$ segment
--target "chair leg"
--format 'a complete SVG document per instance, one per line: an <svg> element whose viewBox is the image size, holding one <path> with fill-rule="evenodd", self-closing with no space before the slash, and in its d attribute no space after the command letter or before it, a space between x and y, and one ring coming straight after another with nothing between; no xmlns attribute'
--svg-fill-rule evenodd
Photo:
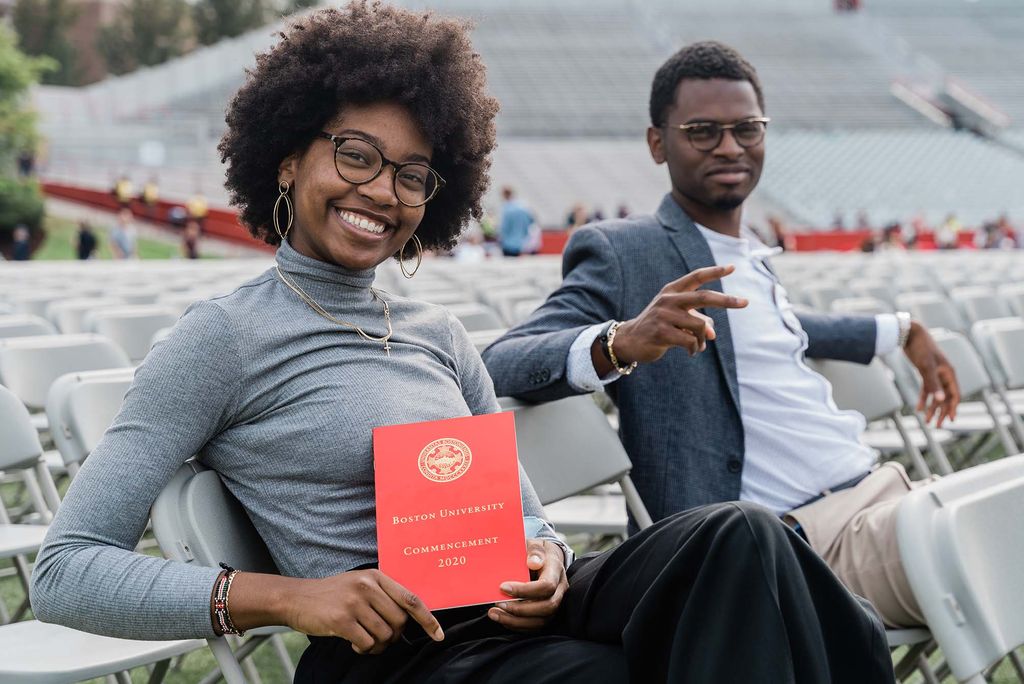
<svg viewBox="0 0 1024 684"><path fill-rule="evenodd" d="M1018 679L1022 682L1024 682L1024 664L1016 651L1011 651L1008 656L1013 667L1016 672Z"/></svg>
<svg viewBox="0 0 1024 684"><path fill-rule="evenodd" d="M22 476L28 493L33 506L39 514L43 522L48 524L52 522L53 516L47 505L38 481L34 472L30 469L22 470Z"/></svg>
<svg viewBox="0 0 1024 684"><path fill-rule="evenodd" d="M132 684L131 678L128 672L124 671L115 674L114 677L118 684Z"/></svg>
<svg viewBox="0 0 1024 684"><path fill-rule="evenodd" d="M936 676L924 654L918 655L917 663L918 669L921 673L926 684L940 684L940 680Z"/></svg>
<svg viewBox="0 0 1024 684"><path fill-rule="evenodd" d="M901 420L901 416L898 411L894 411L890 417L905 446L905 451L913 464L918 475L923 479L930 477L932 473L919 450L914 445Z"/></svg>
<svg viewBox="0 0 1024 684"><path fill-rule="evenodd" d="M920 413L914 410L913 415L918 426L924 435L926 440L927 450L932 457L937 466L939 473L943 475L951 474L954 471L947 455L942 447L935 438L931 430Z"/></svg>
<svg viewBox="0 0 1024 684"><path fill-rule="evenodd" d="M216 639L208 639L207 642L216 660L226 684L249 684L236 658L227 642L224 638L218 638ZM217 681L216 677L213 681Z"/></svg>
<svg viewBox="0 0 1024 684"><path fill-rule="evenodd" d="M295 667L281 634L275 634L270 637L271 643L281 663L288 681L294 680L295 672Z"/></svg>
<svg viewBox="0 0 1024 684"><path fill-rule="evenodd" d="M35 467L37 477L39 481L44 499L50 511L56 513L60 505L61 501L59 493L56 485L46 463L41 459Z"/></svg>
<svg viewBox="0 0 1024 684"><path fill-rule="evenodd" d="M153 668L148 681L151 684L161 684L163 681L170 667L171 661L169 658L156 663Z"/></svg>
<svg viewBox="0 0 1024 684"><path fill-rule="evenodd" d="M986 407L988 414L992 417L996 431L1004 448L1006 457L1017 453L1017 447L1005 425L1003 425L998 412L995 407L992 397L992 393L988 390L983 390L981 394L981 398Z"/></svg>

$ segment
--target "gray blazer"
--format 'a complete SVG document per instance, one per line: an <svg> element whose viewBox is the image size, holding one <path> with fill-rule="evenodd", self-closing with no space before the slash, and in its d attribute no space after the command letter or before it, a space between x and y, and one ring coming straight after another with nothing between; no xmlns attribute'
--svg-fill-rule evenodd
<svg viewBox="0 0 1024 684"><path fill-rule="evenodd" d="M576 393L566 380L566 360L572 342L586 327L613 319L626 321L640 313L664 285L695 269L715 265L710 248L698 229L669 194L664 197L655 215L605 221L581 229L571 237L563 257L563 284L526 321L514 328L484 351L483 357L499 396L508 395L531 401L549 401ZM684 349L671 349L657 362L640 365L634 373L606 386L620 413L620 437L632 461L634 482L655 520L690 507L739 498L745 450L735 360L726 310L713 308L705 311L714 321L717 339L708 343L707 351L690 358ZM869 363L874 354L876 327L874 318L802 313L798 317L810 340L806 356ZM720 280L704 286L721 292Z"/></svg>

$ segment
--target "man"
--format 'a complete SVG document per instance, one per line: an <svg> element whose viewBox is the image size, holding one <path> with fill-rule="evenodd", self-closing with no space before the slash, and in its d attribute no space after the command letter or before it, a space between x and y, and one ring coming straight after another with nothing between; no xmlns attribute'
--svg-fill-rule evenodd
<svg viewBox="0 0 1024 684"><path fill-rule="evenodd" d="M119 211L115 225L111 231L111 246L116 259L132 259L137 257L137 229L134 222L134 217L130 209L124 207Z"/></svg>
<svg viewBox="0 0 1024 684"><path fill-rule="evenodd" d="M900 565L895 540L895 504L911 485L901 468L890 464L873 471L877 455L858 441L865 421L857 414L836 409L826 380L805 365L804 357L866 362L901 345L923 375L922 405L929 418L953 416L959 399L954 373L926 331L907 316L851 317L795 313L765 258L772 252L741 225L743 202L757 184L763 164L766 123L760 85L754 68L732 49L717 43L700 43L683 49L658 70L653 83L647 139L654 162L667 164L672 187L654 216L640 216L588 226L574 233L564 253L563 285L529 318L483 353L498 393L542 402L606 386L619 408L621 437L633 463L633 479L655 520L698 505L738 499L765 505L796 527L850 588L871 600L890 626L923 622Z"/></svg>
<svg viewBox="0 0 1024 684"><path fill-rule="evenodd" d="M525 252L531 228L534 222L533 216L523 203L515 199L513 188L505 187L502 192L504 202L502 207L499 231L499 237L504 255L508 257L516 257Z"/></svg>

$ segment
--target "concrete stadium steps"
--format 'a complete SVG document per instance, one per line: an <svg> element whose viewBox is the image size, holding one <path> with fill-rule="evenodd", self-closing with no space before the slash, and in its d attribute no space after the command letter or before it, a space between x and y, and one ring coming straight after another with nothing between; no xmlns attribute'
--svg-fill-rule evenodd
<svg viewBox="0 0 1024 684"><path fill-rule="evenodd" d="M904 131L785 132L773 132L769 140L766 166L760 189L809 225L826 226L837 212L844 215L849 226L858 211L865 210L875 226L896 219L904 220L921 211L932 224L954 211L966 225L975 225L1007 211L1012 217L1024 216L1024 197L1017 188L1024 175L1024 157L966 133L939 131L908 132Z"/></svg>

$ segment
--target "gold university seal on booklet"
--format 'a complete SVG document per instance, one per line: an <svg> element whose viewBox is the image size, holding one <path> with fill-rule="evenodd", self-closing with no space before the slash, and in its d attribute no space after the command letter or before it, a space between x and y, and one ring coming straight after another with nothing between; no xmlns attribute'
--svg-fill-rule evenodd
<svg viewBox="0 0 1024 684"><path fill-rule="evenodd" d="M457 479L467 472L471 464L472 456L470 449L464 442L454 438L442 438L431 442L424 447L420 453L418 463L420 471L427 479L437 482L448 482Z"/></svg>

